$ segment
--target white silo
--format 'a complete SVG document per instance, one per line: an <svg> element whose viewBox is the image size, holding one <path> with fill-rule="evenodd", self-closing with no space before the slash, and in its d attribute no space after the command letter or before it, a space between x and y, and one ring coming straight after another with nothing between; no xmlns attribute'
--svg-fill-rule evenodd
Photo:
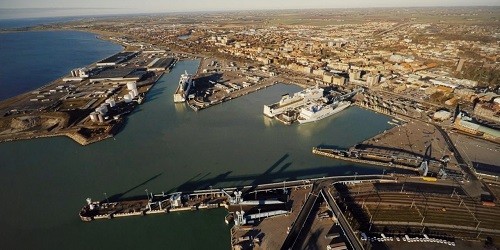
<svg viewBox="0 0 500 250"><path fill-rule="evenodd" d="M93 112L89 114L89 116L92 122L96 122L98 121L98 117L97 113Z"/></svg>
<svg viewBox="0 0 500 250"><path fill-rule="evenodd" d="M105 101L108 105L109 103L109 107L114 107L116 104L115 100L112 98L108 99Z"/></svg>
<svg viewBox="0 0 500 250"><path fill-rule="evenodd" d="M130 103L132 101L132 97L128 94L126 94L126 96L125 94L123 98L125 102L126 103Z"/></svg>
<svg viewBox="0 0 500 250"><path fill-rule="evenodd" d="M132 91L134 95L134 97L139 95L139 93L137 89L136 89L132 90Z"/></svg>
<svg viewBox="0 0 500 250"><path fill-rule="evenodd" d="M103 123L104 121L104 116L102 114L98 114L98 119L100 123Z"/></svg>
<svg viewBox="0 0 500 250"><path fill-rule="evenodd" d="M127 88L128 90L132 90L137 89L136 83L134 82L131 82L127 83Z"/></svg>
<svg viewBox="0 0 500 250"><path fill-rule="evenodd" d="M95 109L96 114L97 113L103 115L106 113L104 108L102 107L104 106L101 106Z"/></svg>
<svg viewBox="0 0 500 250"><path fill-rule="evenodd" d="M101 110L103 111L103 115L107 113L109 111L108 106L109 108L109 104L105 103L104 103L102 104L101 105Z"/></svg>
<svg viewBox="0 0 500 250"><path fill-rule="evenodd" d="M132 98L136 97L135 96L133 91L129 91L129 93L128 93L131 97Z"/></svg>

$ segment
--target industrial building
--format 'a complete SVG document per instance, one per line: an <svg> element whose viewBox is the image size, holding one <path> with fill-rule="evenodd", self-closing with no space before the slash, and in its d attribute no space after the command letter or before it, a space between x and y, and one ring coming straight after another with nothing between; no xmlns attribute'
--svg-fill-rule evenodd
<svg viewBox="0 0 500 250"><path fill-rule="evenodd" d="M116 54L97 62L96 66L114 66L120 63L124 62L128 60L134 56L138 54L138 52L121 52Z"/></svg>
<svg viewBox="0 0 500 250"><path fill-rule="evenodd" d="M95 75L90 78L90 82L111 81L140 81L146 77L147 77L148 73L145 69L127 68L111 68L102 71Z"/></svg>
<svg viewBox="0 0 500 250"><path fill-rule="evenodd" d="M174 62L174 59L172 58L158 58L154 60L149 64L147 66L147 70L150 71L163 71L171 67Z"/></svg>

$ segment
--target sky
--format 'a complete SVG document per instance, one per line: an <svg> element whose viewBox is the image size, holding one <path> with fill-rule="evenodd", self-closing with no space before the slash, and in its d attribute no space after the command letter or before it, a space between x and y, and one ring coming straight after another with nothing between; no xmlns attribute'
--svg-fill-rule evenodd
<svg viewBox="0 0 500 250"><path fill-rule="evenodd" d="M0 19L9 18L60 16L83 15L90 14L94 15L111 14L152 13L177 12L200 11L239 10L266 9L290 9L313 8L352 8L375 7L410 7L433 6L500 6L500 0L383 0L351 0L347 1L343 0L144 0L140 1L136 0L0 0Z"/></svg>

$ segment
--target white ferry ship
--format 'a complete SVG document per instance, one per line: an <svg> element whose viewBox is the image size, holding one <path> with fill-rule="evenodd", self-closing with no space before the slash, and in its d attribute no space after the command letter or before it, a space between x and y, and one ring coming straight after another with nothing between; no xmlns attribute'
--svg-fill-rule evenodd
<svg viewBox="0 0 500 250"><path fill-rule="evenodd" d="M174 95L174 102L176 103L185 102L189 94L191 87L194 87L194 82L192 78L192 75L188 74L186 70L185 73L181 75L178 87Z"/></svg>
<svg viewBox="0 0 500 250"><path fill-rule="evenodd" d="M276 103L269 105L264 105L263 113L267 116L272 118L288 110L297 108L304 105L306 103L311 100L316 100L322 98L323 96L324 89L317 86L313 88L308 88L296 93L291 96L288 94L283 95L280 101Z"/></svg>
<svg viewBox="0 0 500 250"><path fill-rule="evenodd" d="M323 119L339 112L345 109L351 105L351 102L347 101L341 101L341 102L329 104L330 105L313 103L301 109L301 111L297 120L301 124L317 121Z"/></svg>

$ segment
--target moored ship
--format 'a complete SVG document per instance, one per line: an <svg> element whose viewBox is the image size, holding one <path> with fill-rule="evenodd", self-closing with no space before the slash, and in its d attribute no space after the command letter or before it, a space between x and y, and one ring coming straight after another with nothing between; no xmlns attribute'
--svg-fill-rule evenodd
<svg viewBox="0 0 500 250"><path fill-rule="evenodd" d="M191 87L194 87L194 82L192 78L192 75L188 74L185 70L185 73L181 75L177 89L174 95L174 102L177 103L185 102L187 99L191 89Z"/></svg>
<svg viewBox="0 0 500 250"><path fill-rule="evenodd" d="M347 101L342 101L340 102L336 102L332 104L321 104L313 103L301 109L301 111L297 120L301 124L305 123L314 122L323 119L339 112L345 109L351 105L351 102Z"/></svg>
<svg viewBox="0 0 500 250"><path fill-rule="evenodd" d="M321 99L323 96L324 89L317 86L316 87L303 90L292 95L286 94L282 96L279 102L269 105L264 105L263 113L267 116L272 118L288 110L294 109L304 105L306 103L311 100Z"/></svg>

